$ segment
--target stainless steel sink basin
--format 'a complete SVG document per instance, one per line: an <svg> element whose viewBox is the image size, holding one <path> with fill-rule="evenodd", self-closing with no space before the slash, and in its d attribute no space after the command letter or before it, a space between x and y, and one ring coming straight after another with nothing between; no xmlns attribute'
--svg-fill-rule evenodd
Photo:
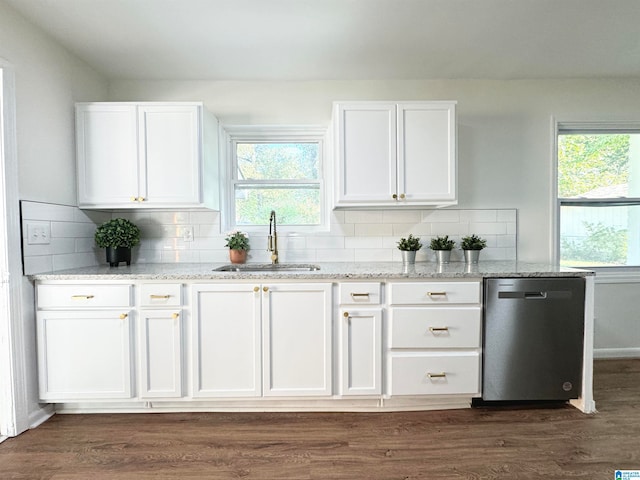
<svg viewBox="0 0 640 480"><path fill-rule="evenodd" d="M262 272L307 272L320 270L319 265L307 264L231 264L222 266L213 270L219 272L245 272L249 273Z"/></svg>

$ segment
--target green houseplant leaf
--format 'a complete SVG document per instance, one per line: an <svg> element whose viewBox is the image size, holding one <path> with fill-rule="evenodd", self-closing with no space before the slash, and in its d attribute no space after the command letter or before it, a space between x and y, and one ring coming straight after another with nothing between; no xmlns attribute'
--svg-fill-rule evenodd
<svg viewBox="0 0 640 480"><path fill-rule="evenodd" d="M104 223L97 228L95 234L95 241L97 246L101 248L114 247L112 248L123 247L132 247L140 244L140 231L138 227L127 219L119 218L115 218Z"/></svg>

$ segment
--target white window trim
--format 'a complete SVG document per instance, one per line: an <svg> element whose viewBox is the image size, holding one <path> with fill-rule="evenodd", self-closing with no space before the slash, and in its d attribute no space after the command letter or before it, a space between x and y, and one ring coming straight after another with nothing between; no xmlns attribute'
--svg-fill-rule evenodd
<svg viewBox="0 0 640 480"><path fill-rule="evenodd" d="M550 213L552 235L551 240L552 263L559 266L560 260L560 212L561 200L558 194L558 133L601 133L605 132L618 133L640 133L640 121L634 121L562 121L552 117L552 131L551 154L553 166L551 173L552 209ZM635 279L636 272L640 272L640 266L609 266L607 267L585 267L586 269L596 271L598 276L604 273L611 279L617 278L624 279L631 277Z"/></svg>
<svg viewBox="0 0 640 480"><path fill-rule="evenodd" d="M331 191L327 191L331 186L328 156L329 148L328 130L327 126L309 125L223 125L221 129L222 142L220 155L223 159L221 172L224 187L221 197L221 226L222 232L238 229L250 233L263 233L266 226L236 226L234 211L234 142L318 142L320 147L320 176L319 180L320 188L320 224L311 226L303 225L290 226L278 224L278 232L285 233L301 233L328 232L330 228L329 219ZM269 219L264 219L267 225Z"/></svg>

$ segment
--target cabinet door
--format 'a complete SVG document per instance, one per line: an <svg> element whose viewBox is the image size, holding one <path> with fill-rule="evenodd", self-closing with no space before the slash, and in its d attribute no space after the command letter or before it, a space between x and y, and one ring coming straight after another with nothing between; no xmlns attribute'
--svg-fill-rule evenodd
<svg viewBox="0 0 640 480"><path fill-rule="evenodd" d="M78 202L80 207L132 205L138 196L138 177L137 120L136 107L131 105L81 104L76 107L77 170L78 180Z"/></svg>
<svg viewBox="0 0 640 480"><path fill-rule="evenodd" d="M196 206L202 203L201 194L201 159L200 110L198 106L192 105L182 106L169 105L165 106L139 106L140 142L141 176L140 181L140 196L144 198L144 204L175 206Z"/></svg>
<svg viewBox="0 0 640 480"><path fill-rule="evenodd" d="M263 396L276 396L331 395L331 284L273 284L263 287L262 317L263 321Z"/></svg>
<svg viewBox="0 0 640 480"><path fill-rule="evenodd" d="M368 102L360 104L336 104L335 116L337 149L336 194L336 206L395 204L394 196L396 192L396 105L391 103Z"/></svg>
<svg viewBox="0 0 640 480"><path fill-rule="evenodd" d="M131 398L131 366L130 321L129 311L112 310L108 311L38 311L37 319L39 383L41 400L51 402L84 399L108 399Z"/></svg>
<svg viewBox="0 0 640 480"><path fill-rule="evenodd" d="M341 395L380 395L382 391L381 384L382 346L381 342L382 316L382 308L352 309L345 308L340 311L340 326L341 358L340 362L341 382Z"/></svg>
<svg viewBox="0 0 640 480"><path fill-rule="evenodd" d="M398 104L398 187L399 201L409 202L437 202L456 203L456 167L455 102L426 102Z"/></svg>
<svg viewBox="0 0 640 480"><path fill-rule="evenodd" d="M259 396L261 392L260 375L260 290L257 285L237 284L235 285L197 285L193 286L192 365L193 397Z"/></svg>
<svg viewBox="0 0 640 480"><path fill-rule="evenodd" d="M141 398L176 398L182 396L182 329L182 312L178 309L173 310L144 310L139 313L139 351L140 365L139 394Z"/></svg>

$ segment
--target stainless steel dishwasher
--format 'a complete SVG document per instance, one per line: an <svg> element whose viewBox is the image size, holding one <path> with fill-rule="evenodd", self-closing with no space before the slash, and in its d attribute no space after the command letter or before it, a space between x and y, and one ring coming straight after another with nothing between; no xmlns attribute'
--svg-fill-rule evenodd
<svg viewBox="0 0 640 480"><path fill-rule="evenodd" d="M506 278L484 279L483 377L482 400L487 401L510 401L565 400L579 397L581 390L583 354L585 282L583 278Z"/></svg>

